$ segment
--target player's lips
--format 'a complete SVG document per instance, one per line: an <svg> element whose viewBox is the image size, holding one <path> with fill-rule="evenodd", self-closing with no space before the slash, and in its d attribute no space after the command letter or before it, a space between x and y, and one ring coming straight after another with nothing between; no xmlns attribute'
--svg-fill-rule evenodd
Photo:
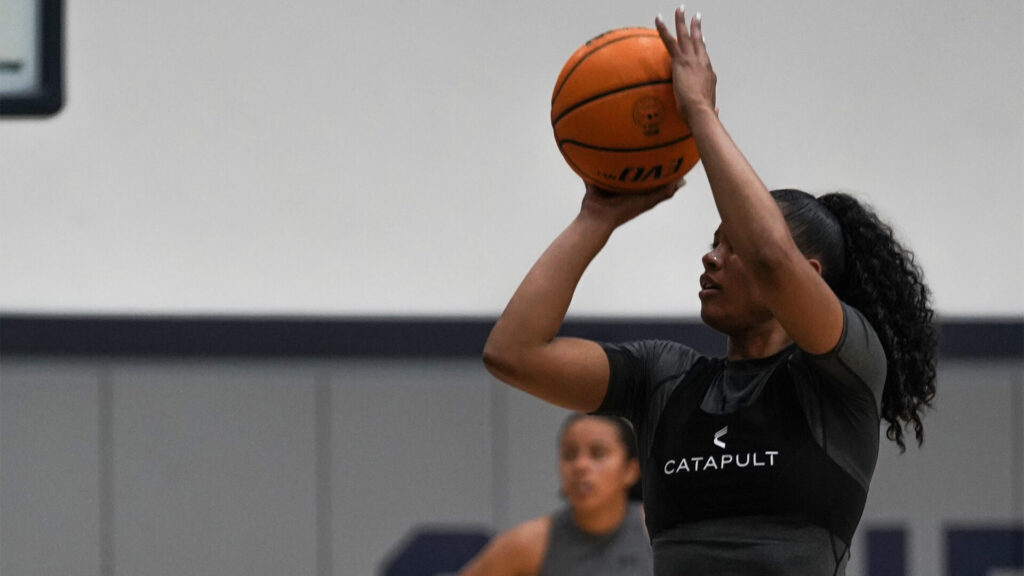
<svg viewBox="0 0 1024 576"><path fill-rule="evenodd" d="M702 274L700 277L700 285L701 289L699 296L702 298L709 296L721 290L721 286L715 282L706 274Z"/></svg>
<svg viewBox="0 0 1024 576"><path fill-rule="evenodd" d="M578 481L576 482L572 482L569 487L569 492L575 495L580 496L585 496L593 491L593 487L592 483L585 481Z"/></svg>

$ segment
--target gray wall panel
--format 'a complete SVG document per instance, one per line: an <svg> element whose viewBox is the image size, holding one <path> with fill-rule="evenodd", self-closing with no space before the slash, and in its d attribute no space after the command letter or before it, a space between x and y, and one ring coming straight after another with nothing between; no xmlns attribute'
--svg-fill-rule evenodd
<svg viewBox="0 0 1024 576"><path fill-rule="evenodd" d="M236 575L315 574L315 539L314 372L293 365L171 362L130 364L117 369L114 375L114 429L115 567L118 574L177 575L183 574Z"/></svg>
<svg viewBox="0 0 1024 576"><path fill-rule="evenodd" d="M100 574L99 494L97 392L99 382L98 369L87 364L5 362L0 373L0 573L12 576L23 574L76 574L85 576Z"/></svg>
<svg viewBox="0 0 1024 576"><path fill-rule="evenodd" d="M548 404L515 389L508 389L509 403L508 436L509 440L508 467L509 472L508 485L509 525L501 528L506 528L530 518L549 513L563 503L558 494L560 488L557 470L557 436L561 423L570 412Z"/></svg>
<svg viewBox="0 0 1024 576"><path fill-rule="evenodd" d="M0 379L0 564L4 576L45 573L124 574L373 574L416 531L433 527L501 530L559 507L556 432L567 412L502 385L485 372L478 359L433 360L269 361L252 360L59 362L38 358L4 362ZM1023 522L1024 368L1016 362L943 362L935 410L925 418L927 442L902 454L885 442L848 574L865 575L865 533L874 527L896 527L905 532L908 545L908 576L942 574L945 568L944 531L951 526L1006 527Z"/></svg>
<svg viewBox="0 0 1024 576"><path fill-rule="evenodd" d="M401 360L387 362L357 361L340 364L333 370L332 391L334 409L333 446L334 565L338 574L373 574L383 560L418 525L490 525L493 516L492 479L491 379L477 359L459 361Z"/></svg>

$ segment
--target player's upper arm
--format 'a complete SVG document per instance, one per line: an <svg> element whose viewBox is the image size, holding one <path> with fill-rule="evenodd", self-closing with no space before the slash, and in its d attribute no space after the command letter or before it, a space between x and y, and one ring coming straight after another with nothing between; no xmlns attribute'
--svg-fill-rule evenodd
<svg viewBox="0 0 1024 576"><path fill-rule="evenodd" d="M760 293L775 317L798 346L811 354L823 354L832 350L839 342L843 329L843 312L839 299L821 276L818 268L800 253L790 240L789 246L777 250L769 257L756 262L751 266L754 279Z"/></svg>
<svg viewBox="0 0 1024 576"><path fill-rule="evenodd" d="M484 362L491 373L501 380L543 400L570 410L591 412L600 406L607 390L609 377L608 359L601 345L593 341L577 338L558 337L541 345L529 347L510 347L501 351L484 349Z"/></svg>

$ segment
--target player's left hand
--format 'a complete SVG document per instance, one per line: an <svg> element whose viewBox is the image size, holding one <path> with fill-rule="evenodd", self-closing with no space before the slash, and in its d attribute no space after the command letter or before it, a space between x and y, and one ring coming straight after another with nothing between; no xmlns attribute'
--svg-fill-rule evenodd
<svg viewBox="0 0 1024 576"><path fill-rule="evenodd" d="M673 85L677 106L684 118L688 120L697 110L705 108L717 113L716 102L716 91L717 77L712 68L703 37L701 17L699 13L691 19L688 29L684 9L681 5L675 12L674 17L676 33L674 37L661 17L656 18L655 24L663 42L671 57Z"/></svg>

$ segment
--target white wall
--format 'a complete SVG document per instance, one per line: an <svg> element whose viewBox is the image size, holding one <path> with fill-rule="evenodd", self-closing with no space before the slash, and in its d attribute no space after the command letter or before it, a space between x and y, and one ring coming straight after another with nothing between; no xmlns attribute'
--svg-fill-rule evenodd
<svg viewBox="0 0 1024 576"><path fill-rule="evenodd" d="M345 0L179 2L144 0L133 2L67 2L67 107L52 120L3 120L0 132L0 310L42 312L378 314L495 314L541 250L572 217L583 190L554 147L547 116L551 89L561 65L577 46L599 31L629 25L651 25L655 13L671 14L671 4L624 2L417 2ZM691 4L702 12L719 83L722 118L769 186L851 190L875 204L917 251L932 284L938 309L944 315L1020 315L1024 310L1024 6L1016 0L977 3L869 0L855 3L734 1ZM678 198L620 232L588 274L572 312L608 315L695 315L698 260L717 222L700 167Z"/></svg>

